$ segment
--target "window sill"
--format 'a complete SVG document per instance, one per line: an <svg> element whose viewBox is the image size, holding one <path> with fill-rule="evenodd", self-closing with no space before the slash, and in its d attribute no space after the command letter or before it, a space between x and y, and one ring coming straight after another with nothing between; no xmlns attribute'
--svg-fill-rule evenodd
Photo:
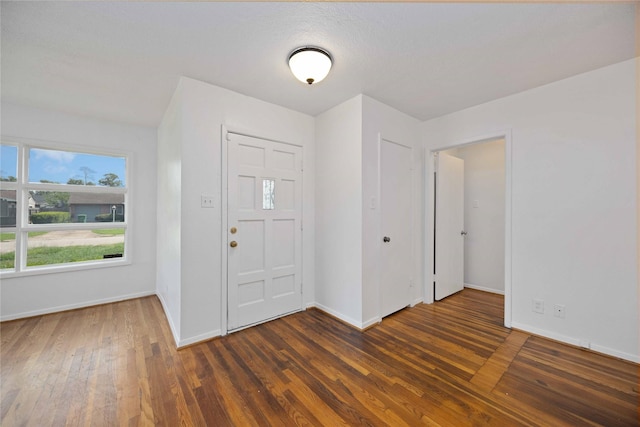
<svg viewBox="0 0 640 427"><path fill-rule="evenodd" d="M129 260L125 259L121 259L116 261L104 261L73 263L58 265L31 267L25 270L21 271L8 270L0 272L0 276L3 280L13 278L47 274L66 273L78 271L97 269L119 267L130 265L133 263Z"/></svg>

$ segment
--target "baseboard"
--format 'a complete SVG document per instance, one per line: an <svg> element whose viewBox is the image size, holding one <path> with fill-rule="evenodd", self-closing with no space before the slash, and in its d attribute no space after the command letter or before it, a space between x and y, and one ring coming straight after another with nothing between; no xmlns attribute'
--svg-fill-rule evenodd
<svg viewBox="0 0 640 427"><path fill-rule="evenodd" d="M179 341L177 347L178 350L188 346L211 340L211 339L219 337L222 335L221 330L215 330L210 332L205 333Z"/></svg>
<svg viewBox="0 0 640 427"><path fill-rule="evenodd" d="M413 307L421 303L423 303L423 298L421 297L413 301L410 305L410 307Z"/></svg>
<svg viewBox="0 0 640 427"><path fill-rule="evenodd" d="M314 303L314 307L349 325L361 330L365 329L364 324L355 320L336 311L319 303Z"/></svg>
<svg viewBox="0 0 640 427"><path fill-rule="evenodd" d="M533 327L529 325L523 324L516 322L512 322L512 328L520 330L543 337L571 345L589 350L606 355L629 361L636 363L640 363L640 355L636 355L613 349L590 342L576 338L541 329Z"/></svg>
<svg viewBox="0 0 640 427"><path fill-rule="evenodd" d="M467 288L478 290L491 293L503 295L505 294L504 290L500 290L471 284L464 283L464 287Z"/></svg>
<svg viewBox="0 0 640 427"><path fill-rule="evenodd" d="M376 316L362 323L363 326L359 329L364 330L365 330L381 322L383 320L378 316Z"/></svg>
<svg viewBox="0 0 640 427"><path fill-rule="evenodd" d="M172 335L174 339L174 344L177 348L180 340L178 332L174 324L167 305L161 293L156 293L157 296L160 302L169 325Z"/></svg>
<svg viewBox="0 0 640 427"><path fill-rule="evenodd" d="M44 309L25 312L3 316L0 316L0 322L20 319L54 313L79 309L122 301L139 298L155 295L156 294L155 290L151 291L143 292L132 294L122 295L114 297L88 301L72 304L53 307Z"/></svg>
<svg viewBox="0 0 640 427"><path fill-rule="evenodd" d="M640 363L640 355L635 355L613 349L595 344L592 343L589 348L593 351L611 356L622 359L637 363Z"/></svg>

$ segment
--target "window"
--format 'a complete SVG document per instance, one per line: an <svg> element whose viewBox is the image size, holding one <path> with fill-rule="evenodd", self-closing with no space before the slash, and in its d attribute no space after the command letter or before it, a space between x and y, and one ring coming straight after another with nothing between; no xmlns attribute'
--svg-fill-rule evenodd
<svg viewBox="0 0 640 427"><path fill-rule="evenodd" d="M117 264L127 260L125 245L129 231L127 220L129 214L127 202L129 187L127 181L127 156L122 154L91 153L31 145L27 143L3 142L0 146L0 271L3 275L26 272L49 271L53 268L82 268Z"/></svg>
<svg viewBox="0 0 640 427"><path fill-rule="evenodd" d="M275 179L263 179L263 210L271 210L275 209Z"/></svg>

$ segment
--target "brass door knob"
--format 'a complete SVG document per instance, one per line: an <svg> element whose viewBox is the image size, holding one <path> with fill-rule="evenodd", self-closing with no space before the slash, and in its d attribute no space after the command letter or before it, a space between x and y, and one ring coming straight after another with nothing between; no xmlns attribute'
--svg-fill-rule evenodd
<svg viewBox="0 0 640 427"><path fill-rule="evenodd" d="M231 241L230 244L231 247L234 248L238 246L236 245L238 245L236 241Z"/></svg>
<svg viewBox="0 0 640 427"><path fill-rule="evenodd" d="M230 229L230 233L233 234L235 234L237 232L237 228L235 227L231 227Z"/></svg>

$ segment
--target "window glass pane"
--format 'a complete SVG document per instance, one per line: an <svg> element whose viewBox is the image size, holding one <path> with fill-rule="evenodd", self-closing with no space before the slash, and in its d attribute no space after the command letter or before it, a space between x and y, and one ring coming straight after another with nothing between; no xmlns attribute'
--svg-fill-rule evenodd
<svg viewBox="0 0 640 427"><path fill-rule="evenodd" d="M0 269L15 269L15 233L11 232L0 232Z"/></svg>
<svg viewBox="0 0 640 427"><path fill-rule="evenodd" d="M83 230L71 230L29 233L27 248L27 267L34 266L60 264L108 259L117 260L124 256L125 229L119 229Z"/></svg>
<svg viewBox="0 0 640 427"><path fill-rule="evenodd" d="M30 224L66 223L123 222L125 209L124 194L114 194L79 192L31 191L30 196L30 206L32 198L34 208L30 210Z"/></svg>
<svg viewBox="0 0 640 427"><path fill-rule="evenodd" d="M275 181L272 179L263 179L263 210L272 210L275 208L274 205L275 193L274 195L275 189Z"/></svg>
<svg viewBox="0 0 640 427"><path fill-rule="evenodd" d="M0 189L0 229L6 227L15 227L16 223L17 197L17 193L16 190L12 190Z"/></svg>
<svg viewBox="0 0 640 427"><path fill-rule="evenodd" d="M17 179L17 146L0 145L0 181L9 182L15 182Z"/></svg>
<svg viewBox="0 0 640 427"><path fill-rule="evenodd" d="M126 187L125 179L126 161L125 157L119 157L96 155L63 151L31 148L29 152L29 182L35 183L39 182L75 185L92 185L112 187Z"/></svg>

